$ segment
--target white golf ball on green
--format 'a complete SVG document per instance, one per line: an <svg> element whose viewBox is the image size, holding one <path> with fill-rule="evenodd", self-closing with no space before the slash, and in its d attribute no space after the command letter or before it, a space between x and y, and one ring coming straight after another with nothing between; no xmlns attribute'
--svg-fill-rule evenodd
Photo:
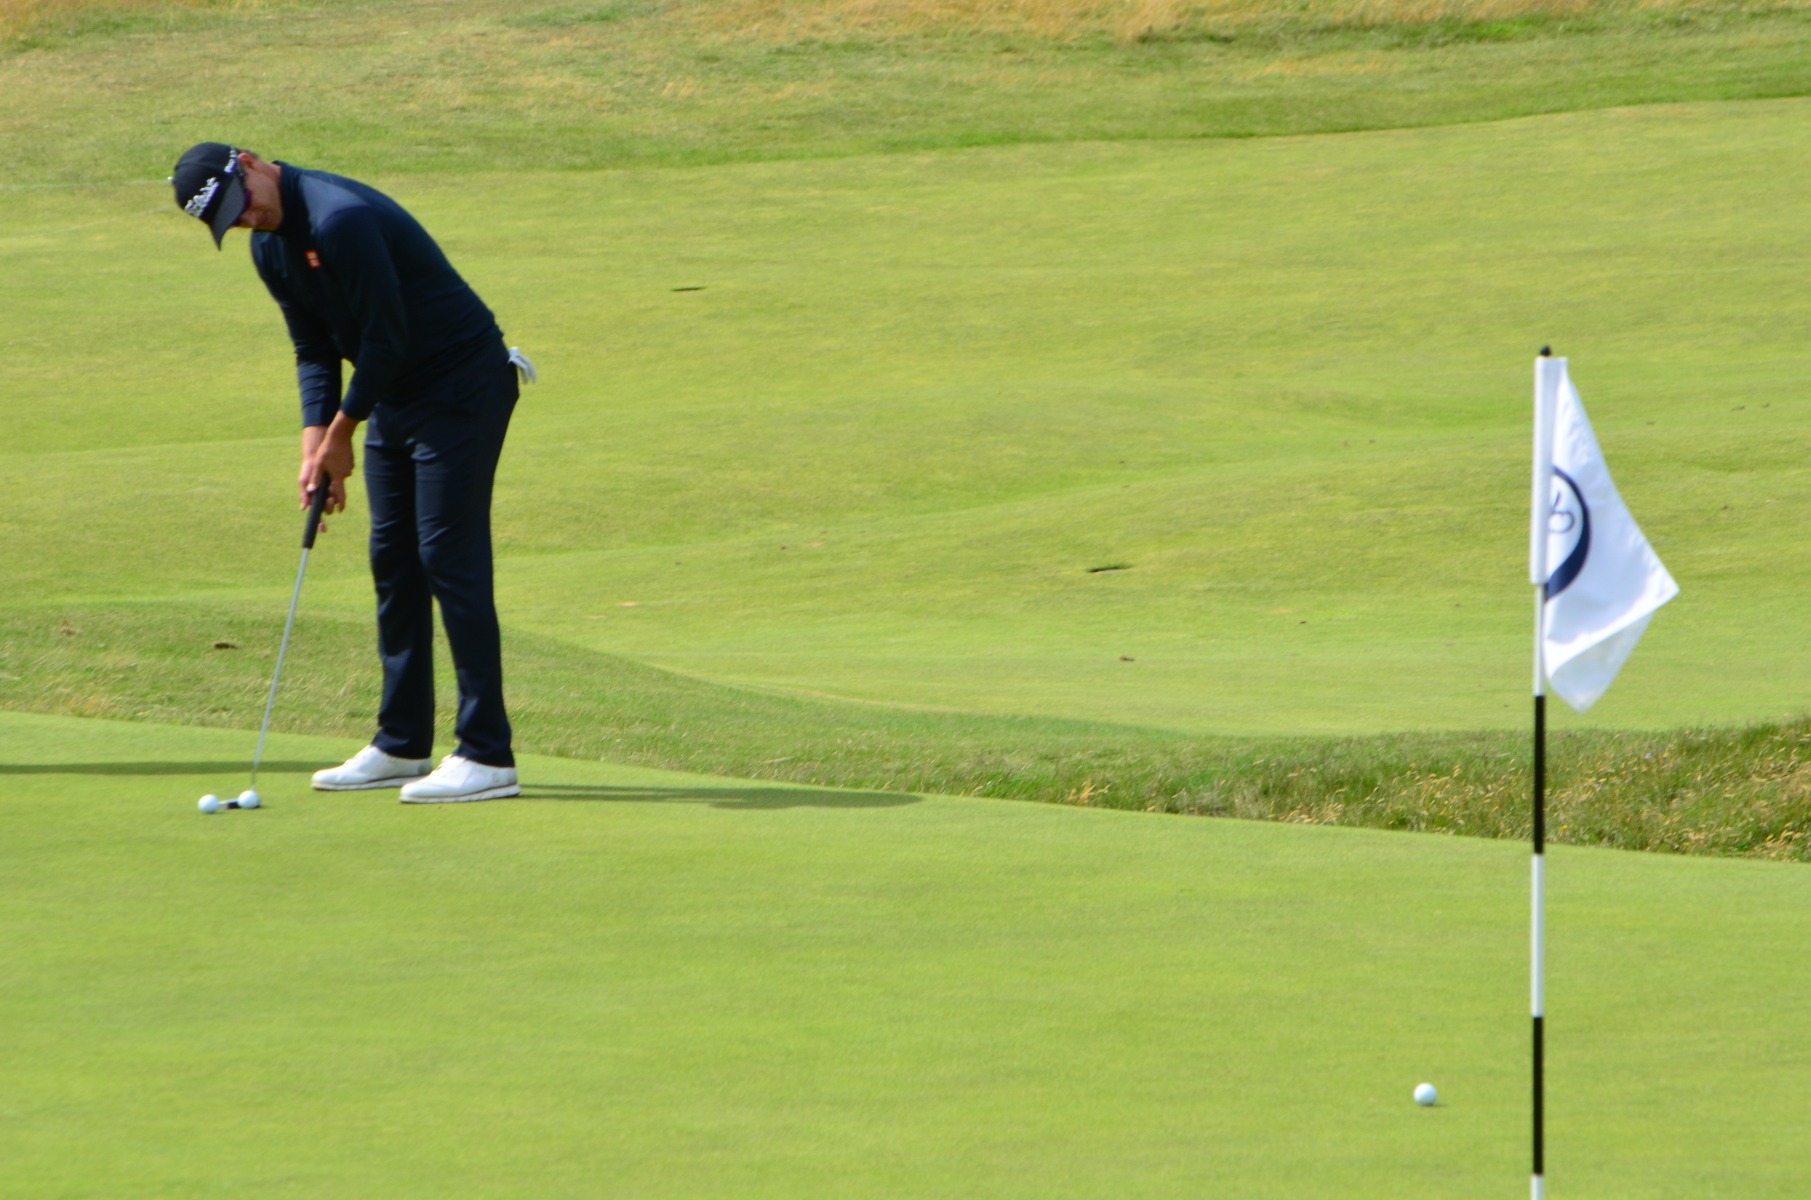
<svg viewBox="0 0 1811 1200"><path fill-rule="evenodd" d="M198 808L200 812L208 814L217 812L221 806L221 802L218 797L212 794L207 794L199 799Z"/></svg>
<svg viewBox="0 0 1811 1200"><path fill-rule="evenodd" d="M1434 1085L1430 1083L1424 1082L1416 1086L1413 1093L1414 1101L1421 1106L1433 1106L1437 1101L1437 1091Z"/></svg>
<svg viewBox="0 0 1811 1200"><path fill-rule="evenodd" d="M254 809L260 807L261 800L255 790L247 789L237 799L238 806L242 809Z"/></svg>

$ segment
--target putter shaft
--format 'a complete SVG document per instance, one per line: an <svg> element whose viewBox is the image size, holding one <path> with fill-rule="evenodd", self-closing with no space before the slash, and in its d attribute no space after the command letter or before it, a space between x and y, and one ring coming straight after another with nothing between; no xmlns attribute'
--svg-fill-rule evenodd
<svg viewBox="0 0 1811 1200"><path fill-rule="evenodd" d="M330 476L323 472L315 488L304 531L300 562L264 712L259 736L251 768L250 787L255 787L288 644L293 627L310 551L314 543L329 493Z"/></svg>
<svg viewBox="0 0 1811 1200"><path fill-rule="evenodd" d="M283 635L265 707L259 736L250 775L250 785L255 788L258 771L273 710L287 647L293 626L310 549L304 548L302 553Z"/></svg>

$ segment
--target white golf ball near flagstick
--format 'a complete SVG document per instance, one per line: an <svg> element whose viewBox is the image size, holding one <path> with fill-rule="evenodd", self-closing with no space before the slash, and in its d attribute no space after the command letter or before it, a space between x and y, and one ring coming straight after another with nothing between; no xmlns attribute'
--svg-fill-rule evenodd
<svg viewBox="0 0 1811 1200"><path fill-rule="evenodd" d="M261 799L255 790L247 789L240 794L236 801L236 806L242 809L254 809L261 806Z"/></svg>
<svg viewBox="0 0 1811 1200"><path fill-rule="evenodd" d="M1423 1082L1416 1087L1413 1094L1415 1102L1422 1106L1433 1106L1437 1100L1437 1090L1432 1083Z"/></svg>

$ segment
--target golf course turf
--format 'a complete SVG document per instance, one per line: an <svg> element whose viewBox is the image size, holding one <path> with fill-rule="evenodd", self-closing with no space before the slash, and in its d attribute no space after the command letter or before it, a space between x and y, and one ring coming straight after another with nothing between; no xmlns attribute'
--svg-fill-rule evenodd
<svg viewBox="0 0 1811 1200"><path fill-rule="evenodd" d="M1129 814L985 800L808 790L531 757L521 801L413 811L386 794L310 794L304 771L357 743L273 736L261 811L199 816L194 797L243 787L246 733L6 714L0 830L10 864L0 914L8 938L0 1026L12 1031L0 1127L10 1189L19 1195L266 1196L1364 1196L1513 1194L1525 1162L1525 852L1503 842ZM1577 1196L1790 1196L1801 1186L1811 1061L1798 1031L1809 878L1794 865L1558 849L1551 865L1551 1174ZM1441 1088L1440 1106L1421 1110L1409 1094L1425 1078Z"/></svg>
<svg viewBox="0 0 1811 1200"><path fill-rule="evenodd" d="M1307 138L1039 147L679 169L401 177L392 186L426 219L544 369L515 421L498 488L499 596L507 630L541 641L515 687L532 698L548 662L567 673L519 725L523 747L811 782L1004 793L1002 762L1027 744L995 719L1083 723L1033 738L1061 767L1038 795L1158 808L1212 789L1249 740L1487 733L1488 786L1453 799L1476 810L1525 787L1528 594L1522 576L1528 365L1540 339L1568 353L1622 491L1684 591L1588 718L1556 713L1556 731L1626 730L1612 763L1644 762L1653 732L1795 719L1804 712L1800 598L1811 579L1781 538L1807 522L1802 329L1805 100L1585 112L1492 124ZM0 469L8 483L8 706L239 723L211 691L163 695L154 641L191 660L221 638L216 613L256 631L280 608L294 553L292 386L282 331L239 253L207 254L152 188L118 186L19 193L34 228L8 243L20 345L85 345L80 361L41 350L0 368L22 407ZM357 504L317 550L302 619L339 618L334 674L298 675L279 728L360 734L372 702L363 656L369 592ZM669 693L645 668L695 683L647 738L597 712ZM1780 832L1724 837L1714 816L1699 841L1751 853ZM168 413L191 431L197 459L171 470ZM1436 745L1412 763L1419 775L1452 773L1452 748ZM246 654L233 686L256 692L269 661ZM800 744L840 727L850 743L801 755ZM184 296L184 325L141 293ZM1187 741L1199 760L1152 776ZM920 783L913 760L951 764ZM66 696L71 670L98 682ZM1739 787L1724 807L1765 799Z"/></svg>
<svg viewBox="0 0 1811 1200"><path fill-rule="evenodd" d="M1621 492L1682 589L1591 713L1554 710L1548 881L1548 1173L1553 1197L1795 1197L1811 1174L1811 1057L1803 1033L1811 827L1808 408L1811 13L1802 2L1167 3L369 0L0 0L0 571L0 1197L1473 1197L1526 1194L1528 1117L1528 588L1525 576L1530 360L1544 342L1568 359ZM541 370L512 424L497 492L498 594L524 790L520 800L416 810L387 793L313 794L306 776L364 744L377 688L361 489L313 551L254 812L197 813L197 797L244 788L298 551L291 347L235 233L221 255L169 201L169 163L203 137L367 179L416 212Z"/></svg>

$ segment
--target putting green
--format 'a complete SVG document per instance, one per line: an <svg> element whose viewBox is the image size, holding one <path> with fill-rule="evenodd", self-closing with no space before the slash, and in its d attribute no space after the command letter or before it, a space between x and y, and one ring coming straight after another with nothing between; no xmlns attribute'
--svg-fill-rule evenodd
<svg viewBox="0 0 1811 1200"><path fill-rule="evenodd" d="M242 788L252 736L235 732L0 713L0 845L6 846L0 966L0 1155L10 1193L64 1196L1165 1196L1339 1197L1516 1194L1526 1170L1526 851L1503 843L741 783L565 760L525 759L522 800L417 810L378 794L311 795L304 772L356 743L273 735L262 812L198 815L197 795ZM1797 1196L1805 1179L1811 1064L1800 1021L1811 875L1789 866L1559 849L1551 869L1551 1179L1568 1194L1628 1197ZM1417 1109L1409 1090L1424 1078L1441 1086L1441 1106Z"/></svg>

